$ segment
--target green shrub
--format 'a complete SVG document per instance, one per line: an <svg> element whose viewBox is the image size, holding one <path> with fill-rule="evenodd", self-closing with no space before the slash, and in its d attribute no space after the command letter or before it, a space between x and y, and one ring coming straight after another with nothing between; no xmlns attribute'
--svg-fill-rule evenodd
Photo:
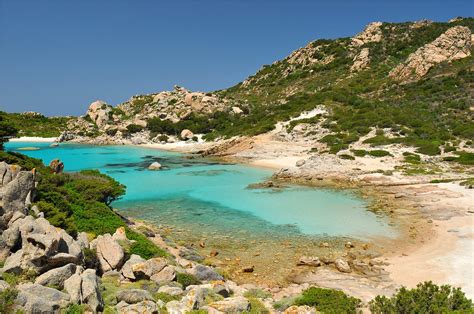
<svg viewBox="0 0 474 314"><path fill-rule="evenodd" d="M403 287L393 296L389 298L385 296L377 296L374 300L370 301L369 306L372 313L382 314L383 313L470 313L474 313L473 303L465 295L459 288L454 288L448 285L439 286L434 284L431 281L418 284L416 288L410 289Z"/></svg>
<svg viewBox="0 0 474 314"><path fill-rule="evenodd" d="M259 299L254 297L249 297L248 300L250 304L250 311L247 313L252 314L267 314L271 313L269 311Z"/></svg>
<svg viewBox="0 0 474 314"><path fill-rule="evenodd" d="M357 308L361 305L361 301L358 299L353 297L347 296L344 292L336 290L320 288L316 287L312 287L302 292L301 296L296 299L294 303L296 305L306 305L314 307L319 311L325 313L356 313Z"/></svg>
<svg viewBox="0 0 474 314"><path fill-rule="evenodd" d="M130 134L137 133L143 130L144 128L142 126L135 124L130 124L126 127L127 129Z"/></svg>
<svg viewBox="0 0 474 314"><path fill-rule="evenodd" d="M164 302L164 303L168 303L168 302L176 300L180 300L181 298L181 296L173 296L167 293L161 292L154 294L155 301L156 300L160 300Z"/></svg>
<svg viewBox="0 0 474 314"><path fill-rule="evenodd" d="M61 311L62 314L81 314L86 312L87 306L83 304L70 304L67 308Z"/></svg>
<svg viewBox="0 0 474 314"><path fill-rule="evenodd" d="M115 136L118 131L118 129L112 128L114 129L109 129L105 131L106 134L110 136Z"/></svg>
<svg viewBox="0 0 474 314"><path fill-rule="evenodd" d="M126 235L129 240L136 240L130 247L129 252L131 254L136 254L140 256L145 259L149 259L153 257L164 257L168 255L165 251L157 246L150 240L144 235L136 232L126 227Z"/></svg>
<svg viewBox="0 0 474 314"><path fill-rule="evenodd" d="M159 141L162 142L167 142L169 139L170 138L166 135L160 135L158 138Z"/></svg>
<svg viewBox="0 0 474 314"><path fill-rule="evenodd" d="M355 160L355 157L351 155L347 154L342 154L338 155L339 158L349 160Z"/></svg>
<svg viewBox="0 0 474 314"><path fill-rule="evenodd" d="M375 157L379 157L392 156L388 151L382 150L372 150L368 152L369 155Z"/></svg>
<svg viewBox="0 0 474 314"><path fill-rule="evenodd" d="M421 162L421 158L420 155L407 152L405 152L403 153L404 159L404 161L411 164L419 164Z"/></svg>
<svg viewBox="0 0 474 314"><path fill-rule="evenodd" d="M179 283L185 288L191 285L198 285L202 282L193 275L185 273L177 273L176 276L176 281Z"/></svg>
<svg viewBox="0 0 474 314"><path fill-rule="evenodd" d="M15 289L11 288L7 288L2 291L0 291L0 313L5 313L5 314L14 312L13 310L15 301L18 295L18 291Z"/></svg>
<svg viewBox="0 0 474 314"><path fill-rule="evenodd" d="M353 156L359 157L363 157L367 155L369 153L365 150L361 150L351 149L351 152L355 155Z"/></svg>

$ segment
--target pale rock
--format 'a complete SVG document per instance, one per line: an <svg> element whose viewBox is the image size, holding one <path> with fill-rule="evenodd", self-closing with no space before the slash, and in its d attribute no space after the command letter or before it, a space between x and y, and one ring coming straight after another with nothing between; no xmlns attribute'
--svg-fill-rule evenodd
<svg viewBox="0 0 474 314"><path fill-rule="evenodd" d="M304 306L299 306L293 305L286 309L283 313L286 314L315 314L317 313L315 309L311 307L306 305Z"/></svg>
<svg viewBox="0 0 474 314"><path fill-rule="evenodd" d="M243 112L244 111L240 108L235 106L233 107L232 108L232 112L235 114L242 114Z"/></svg>
<svg viewBox="0 0 474 314"><path fill-rule="evenodd" d="M147 301L143 301L135 304L126 304L128 303L122 301L115 306L116 309L119 314L155 314L159 313L158 308L155 302L148 300Z"/></svg>
<svg viewBox="0 0 474 314"><path fill-rule="evenodd" d="M204 281L219 280L223 280L224 278L216 272L213 268L206 266L198 264L192 268L187 271L191 274L195 276L200 280Z"/></svg>
<svg viewBox="0 0 474 314"><path fill-rule="evenodd" d="M351 71L356 72L364 69L368 67L369 65L370 60L369 55L369 48L362 48L360 52L354 57L352 66L351 67Z"/></svg>
<svg viewBox="0 0 474 314"><path fill-rule="evenodd" d="M81 287L82 283L82 279L80 274L76 273L70 277L66 280L64 282L64 290L69 294L71 302L74 303L78 303L82 302L83 299L82 294L82 289Z"/></svg>
<svg viewBox="0 0 474 314"><path fill-rule="evenodd" d="M82 283L81 281L82 302L89 305L94 311L102 311L104 304L100 291L99 284L99 277L97 277L95 269L86 269L81 275Z"/></svg>
<svg viewBox="0 0 474 314"><path fill-rule="evenodd" d="M114 238L109 234L105 234L97 237L97 245L96 250L98 259L99 259L101 270L104 272L115 269L120 268L122 264L124 257L124 252L122 248Z"/></svg>
<svg viewBox="0 0 474 314"><path fill-rule="evenodd" d="M184 314L191 311L193 309L191 309L184 303L179 302L181 301L171 301L167 303L166 304L166 309L169 314Z"/></svg>
<svg viewBox="0 0 474 314"><path fill-rule="evenodd" d="M348 263L344 260L340 258L337 258L334 263L335 263L335 266L338 271L346 273L350 273L351 272L351 268Z"/></svg>
<svg viewBox="0 0 474 314"><path fill-rule="evenodd" d="M35 279L35 284L46 286L53 286L58 287L63 290L64 286L64 282L74 274L76 270L76 265L71 263L66 265L62 267L52 269L44 273Z"/></svg>
<svg viewBox="0 0 474 314"><path fill-rule="evenodd" d="M176 273L173 266L167 266L160 271L161 272L156 273L150 277L150 281L151 280L159 284L164 284L162 283L170 282L174 280L176 276Z"/></svg>
<svg viewBox="0 0 474 314"><path fill-rule="evenodd" d="M225 313L236 313L240 312L249 311L250 309L250 303L245 297L239 296L236 297L232 297L225 299L224 300L211 303L209 306Z"/></svg>
<svg viewBox="0 0 474 314"><path fill-rule="evenodd" d="M10 288L10 286L6 281L2 280L0 280L0 292L6 289Z"/></svg>
<svg viewBox="0 0 474 314"><path fill-rule="evenodd" d="M174 286L170 286L164 285L166 286L161 286L158 290L159 293L164 293L168 294L172 296L179 296L183 294L183 290L181 288Z"/></svg>
<svg viewBox="0 0 474 314"><path fill-rule="evenodd" d="M153 301L153 299L152 295L148 291L140 289L125 289L127 290L122 290L117 293L117 301L119 302L123 301L129 304L140 303L138 302L147 301Z"/></svg>
<svg viewBox="0 0 474 314"><path fill-rule="evenodd" d="M144 263L147 261L138 255L134 254L132 254L129 259L125 262L121 270L121 273L124 277L128 279L135 280L136 278L133 271L132 267L137 264Z"/></svg>
<svg viewBox="0 0 474 314"><path fill-rule="evenodd" d="M192 139L194 135L193 132L187 129L183 129L185 130L182 130L180 136L183 140L187 140Z"/></svg>
<svg viewBox="0 0 474 314"><path fill-rule="evenodd" d="M61 308L65 308L70 302L69 295L55 289L36 284L28 283L17 285L19 293L16 302L26 313L57 313Z"/></svg>
<svg viewBox="0 0 474 314"><path fill-rule="evenodd" d="M319 258L318 257L310 256L302 256L299 260L297 264L299 266L314 266L316 267L321 265L321 262Z"/></svg>
<svg viewBox="0 0 474 314"><path fill-rule="evenodd" d="M163 167L162 166L159 162L154 162L148 166L148 169L151 170L159 170Z"/></svg>
<svg viewBox="0 0 474 314"><path fill-rule="evenodd" d="M134 274L136 278L142 279L143 278L148 279L162 270L167 266L167 260L164 258L158 257L156 258L152 258L144 262L134 264L131 266L133 273Z"/></svg>
<svg viewBox="0 0 474 314"><path fill-rule="evenodd" d="M352 38L351 45L355 46L355 47L364 45L364 44L372 42L380 42L382 39L382 29L381 31L382 22L373 22L369 24L368 24L364 30L365 31L363 31Z"/></svg>

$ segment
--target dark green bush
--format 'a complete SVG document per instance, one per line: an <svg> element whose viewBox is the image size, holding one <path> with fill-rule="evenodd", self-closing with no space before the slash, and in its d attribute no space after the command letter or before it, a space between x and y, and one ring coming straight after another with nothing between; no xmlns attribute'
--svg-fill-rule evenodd
<svg viewBox="0 0 474 314"><path fill-rule="evenodd" d="M337 290L320 288L316 287L312 287L302 292L301 296L296 299L294 303L296 305L306 305L314 307L319 311L325 313L356 313L357 309L361 304L360 300L356 298L348 296L343 292Z"/></svg>
<svg viewBox="0 0 474 314"><path fill-rule="evenodd" d="M130 124L126 127L127 129L130 134L137 133L143 130L144 128L142 126L135 124Z"/></svg>
<svg viewBox="0 0 474 314"><path fill-rule="evenodd" d="M179 283L185 288L188 286L193 285L197 285L201 284L201 281L193 275L185 273L177 273L176 276L176 281Z"/></svg>
<svg viewBox="0 0 474 314"><path fill-rule="evenodd" d="M165 251L157 246L153 243L144 235L136 232L127 228L126 231L127 238L130 240L135 240L136 242L131 245L129 251L130 254L136 254L140 256L145 259L149 259L153 257L159 257L159 256L163 257L168 255Z"/></svg>
<svg viewBox="0 0 474 314"><path fill-rule="evenodd" d="M448 285L437 286L430 281L418 284L416 288L410 289L403 287L393 296L389 298L385 296L377 296L374 300L370 301L369 306L372 313L380 314L389 313L425 313L429 314L442 313L474 313L473 303L465 295L459 288L454 288Z"/></svg>
<svg viewBox="0 0 474 314"><path fill-rule="evenodd" d="M388 156L392 156L388 151L382 150L372 150L368 152L369 155L375 157L381 157Z"/></svg>

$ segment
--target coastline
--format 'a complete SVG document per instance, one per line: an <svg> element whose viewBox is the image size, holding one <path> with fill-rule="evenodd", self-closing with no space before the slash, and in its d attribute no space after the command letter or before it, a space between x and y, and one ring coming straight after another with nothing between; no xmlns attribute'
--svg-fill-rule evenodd
<svg viewBox="0 0 474 314"><path fill-rule="evenodd" d="M36 142L40 143L51 142L57 142L58 138L59 137L46 137L48 138L42 137L20 137L18 138L13 138L8 140L11 142Z"/></svg>
<svg viewBox="0 0 474 314"><path fill-rule="evenodd" d="M343 164L337 173L337 185L331 184L333 178L329 173L317 168L312 172L296 167L295 163L303 157L301 153L285 156L285 151L278 154L250 154L244 151L216 157L257 167L262 167L278 171L284 168L300 171L278 180L295 183L326 187L341 187L348 186L363 191L362 195L375 198L374 207L385 207L397 226L403 233L396 240L374 239L374 245L381 247L383 252L380 258L389 265L383 266L388 273L389 280L397 286L404 285L411 288L421 281L431 280L437 283L461 286L469 297L474 297L474 292L472 286L473 278L472 266L471 258L474 251L474 217L468 212L474 209L474 191L451 183L436 184L416 183L419 178L415 176L410 178L393 176L389 179L394 181L392 186L381 186L378 181L379 177L367 175L358 177L358 184L348 176L349 168ZM144 147L186 153L196 153L212 147L216 143L189 143L179 142L166 144L144 144L131 146ZM38 142L47 142L53 139L34 138ZM313 181L307 178L314 178L317 173L318 179ZM397 181L404 182L405 185L396 185ZM412 184L406 183L407 178ZM386 292L391 294L392 290Z"/></svg>

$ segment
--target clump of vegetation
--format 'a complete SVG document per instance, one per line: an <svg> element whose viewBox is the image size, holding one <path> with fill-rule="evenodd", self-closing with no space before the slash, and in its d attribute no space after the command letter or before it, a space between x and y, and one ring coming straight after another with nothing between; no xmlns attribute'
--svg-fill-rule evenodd
<svg viewBox="0 0 474 314"><path fill-rule="evenodd" d="M412 153L406 152L403 153L404 158L404 162L412 164L418 164L421 162L421 158L420 155Z"/></svg>
<svg viewBox="0 0 474 314"><path fill-rule="evenodd" d="M7 113L0 111L0 120L11 128L18 130L18 136L56 137L66 128L67 122L72 118L68 117L46 117L40 114L29 114L11 113ZM2 136L2 130L6 129L0 125L0 139Z"/></svg>
<svg viewBox="0 0 474 314"><path fill-rule="evenodd" d="M368 152L369 155L375 157L379 157L392 156L388 151L382 150L372 150Z"/></svg>
<svg viewBox="0 0 474 314"><path fill-rule="evenodd" d="M294 305L306 305L314 307L319 311L325 313L356 313L358 308L361 304L360 300L356 298L348 296L341 291L329 289L320 288L316 287L312 287L302 292L301 296L295 300Z"/></svg>
<svg viewBox="0 0 474 314"><path fill-rule="evenodd" d="M184 289L185 287L192 285L197 285L201 284L201 282L198 278L193 275L185 273L177 273L176 276L176 281L182 285Z"/></svg>
<svg viewBox="0 0 474 314"><path fill-rule="evenodd" d="M144 128L142 126L135 124L130 124L126 127L128 131L131 134L137 133L143 130Z"/></svg>
<svg viewBox="0 0 474 314"><path fill-rule="evenodd" d="M454 161L464 165L474 165L474 153L464 152L465 151L454 152L459 156L457 157L452 156L444 157L443 160L446 161Z"/></svg>
<svg viewBox="0 0 474 314"><path fill-rule="evenodd" d="M354 156L359 157L363 157L367 155L368 153L369 152L365 150L361 150L351 149L351 153L352 152Z"/></svg>
<svg viewBox="0 0 474 314"><path fill-rule="evenodd" d="M368 304L372 313L451 313L474 313L473 304L459 288L454 288L448 285L439 286L434 284L431 281L418 284L416 288L410 289L403 287L392 297L378 296Z"/></svg>
<svg viewBox="0 0 474 314"><path fill-rule="evenodd" d="M13 313L14 311L14 307L15 301L18 295L18 290L17 290L13 288L8 288L1 291L0 292L0 313Z"/></svg>
<svg viewBox="0 0 474 314"><path fill-rule="evenodd" d="M156 300L160 300L164 302L164 303L168 303L168 302L176 300L180 300L181 298L181 296L173 296L167 293L161 292L154 294L155 301Z"/></svg>

